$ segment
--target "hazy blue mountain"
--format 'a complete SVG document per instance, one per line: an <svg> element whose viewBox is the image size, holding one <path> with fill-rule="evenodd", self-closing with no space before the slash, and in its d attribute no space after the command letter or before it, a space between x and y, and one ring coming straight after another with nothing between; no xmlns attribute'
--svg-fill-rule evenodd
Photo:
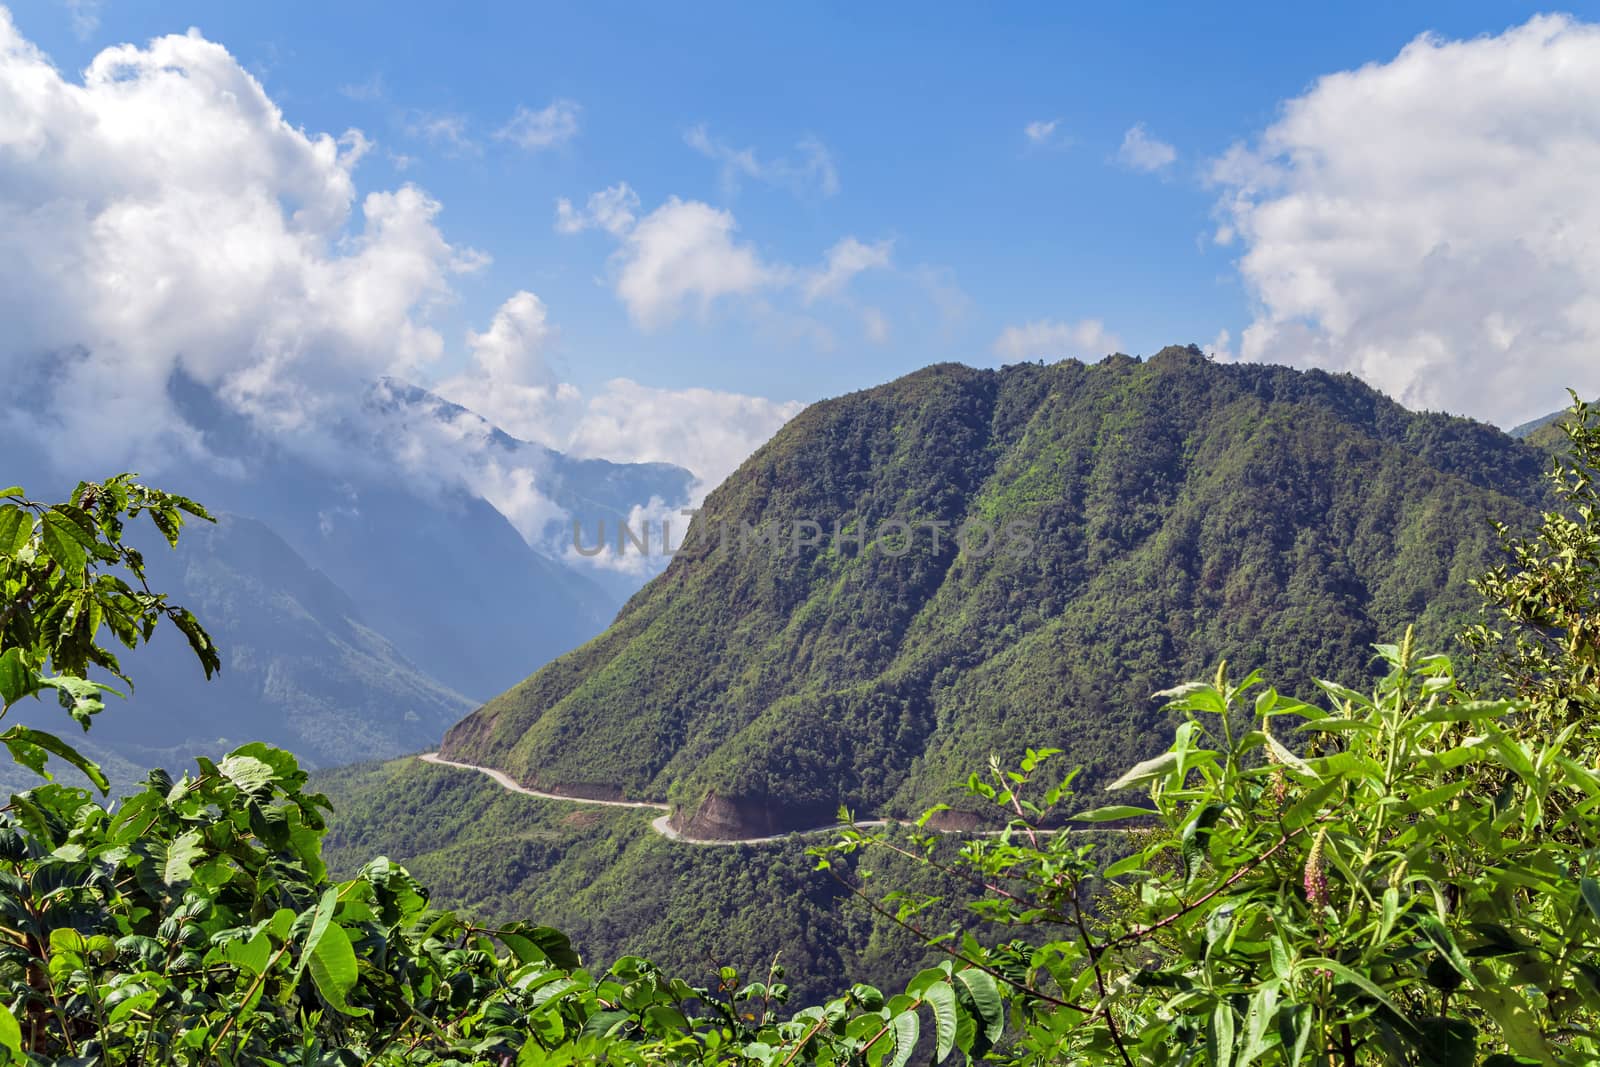
<svg viewBox="0 0 1600 1067"><path fill-rule="evenodd" d="M223 672L208 683L181 635L171 628L160 629L150 645L122 655L123 667L138 685L125 700L111 698L84 741L114 779L125 783L152 766L182 767L197 753L217 755L249 740L264 740L294 751L310 766L326 766L427 748L443 729L472 707L472 702L422 673L367 623L352 598L259 521L223 513L215 525L197 523L189 527L176 550L154 537L137 536L148 559L151 587L165 590L203 619L222 652ZM79 732L62 711L42 703L21 709L25 722L71 737Z"/></svg>
<svg viewBox="0 0 1600 1067"><path fill-rule="evenodd" d="M638 506L686 504L693 475L670 465L581 460L508 436L466 409L402 382L382 381L336 425L318 428L315 445L265 434L198 383L179 376L168 385L179 414L199 444L195 456L142 472L150 483L187 494L223 517L218 526L193 521L175 552L151 535L145 542L153 587L170 591L212 630L225 660L221 680L207 685L179 637L165 633L126 663L140 687L130 702L114 701L86 747L125 781L157 762L183 763L195 752L216 753L247 739L268 739L321 766L427 748L471 707L523 677L529 662L547 662L599 633L649 574L606 570L578 557L562 559L560 536L569 523L555 517L529 539L472 487L487 465L525 481L560 515L614 524ZM35 498L60 499L77 480L111 470L61 470L46 450L19 436L0 408L0 484L23 484ZM60 732L77 732L64 716L42 705L28 716Z"/></svg>

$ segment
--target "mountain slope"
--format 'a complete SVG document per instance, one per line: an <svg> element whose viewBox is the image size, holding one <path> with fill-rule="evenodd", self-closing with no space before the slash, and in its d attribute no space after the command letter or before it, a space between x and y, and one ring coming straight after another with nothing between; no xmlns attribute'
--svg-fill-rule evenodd
<svg viewBox="0 0 1600 1067"><path fill-rule="evenodd" d="M470 413L419 390L386 381L374 389L361 419L329 431L341 461L333 469L314 451L295 450L262 433L196 384L176 378L171 389L187 423L198 430L206 457L163 474L162 482L213 507L261 520L310 564L336 580L368 619L417 667L457 692L482 700L517 681L531 662L546 662L600 632L644 575L607 578L607 584L531 547L506 516L463 482L490 447L503 452L521 445ZM579 461L528 445L515 472L526 491L544 490L568 500L586 499L600 515L625 514L631 494L686 500L689 473L667 465L626 465ZM406 474L407 454L427 475Z"/></svg>
<svg viewBox="0 0 1600 1067"><path fill-rule="evenodd" d="M223 672L207 683L180 633L161 627L151 644L120 657L138 687L124 700L111 698L85 740L124 782L153 766L184 767L195 754L217 754L254 739L291 749L309 766L326 766L418 750L473 705L423 674L366 624L352 599L259 521L223 514L216 525L193 523L174 551L161 542L144 546L152 587L164 589L203 619L223 655ZM62 730L65 714L41 706L24 708L30 721L47 729Z"/></svg>
<svg viewBox="0 0 1600 1067"><path fill-rule="evenodd" d="M951 794L952 781L1026 745L1061 747L1096 780L1164 744L1168 727L1149 694L1227 659L1264 668L1293 688L1316 676L1357 677L1369 662L1368 646L1413 620L1442 637L1473 601L1466 583L1492 556L1489 516L1517 523L1540 498L1541 453L1473 421L1409 412L1348 376L1208 362L1196 349L1169 348L1153 358L980 370L946 364L807 409L709 496L690 533L691 548L629 602L606 633L504 693L448 732L441 750L450 758L497 767L530 785L598 795L672 798L679 825L700 835L765 833L826 820L838 803L903 815ZM902 555L882 540L862 550L837 540L789 551L787 536L796 519L871 533L890 520L985 523L1020 550L980 552L922 532ZM779 527L784 548L741 548L742 530Z"/></svg>

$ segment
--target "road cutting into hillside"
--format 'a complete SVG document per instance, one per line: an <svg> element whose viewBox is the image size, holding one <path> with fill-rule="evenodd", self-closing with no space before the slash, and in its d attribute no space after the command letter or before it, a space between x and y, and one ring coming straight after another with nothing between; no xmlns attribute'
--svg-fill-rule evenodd
<svg viewBox="0 0 1600 1067"><path fill-rule="evenodd" d="M493 768L446 759L436 751L418 756L422 762L482 773L508 791L536 798L567 803L664 812L650 823L653 830L668 840L693 845L712 846L754 845L779 843L794 835L812 835L833 832L846 828L846 824L834 824L762 837L731 839L710 839L687 837L667 824L672 810L669 805L655 802L588 799L531 789L516 782L503 772ZM862 820L854 824L858 828L880 828L888 825L887 819Z"/></svg>

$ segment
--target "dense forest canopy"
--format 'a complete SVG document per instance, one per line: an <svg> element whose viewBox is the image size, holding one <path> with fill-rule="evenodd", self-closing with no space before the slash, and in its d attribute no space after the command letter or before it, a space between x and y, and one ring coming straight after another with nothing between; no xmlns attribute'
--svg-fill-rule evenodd
<svg viewBox="0 0 1600 1067"><path fill-rule="evenodd" d="M1410 412L1350 376L1211 362L1193 348L1170 347L1145 362L1127 357L979 370L948 363L806 409L707 498L679 558L630 601L606 633L490 702L446 735L446 756L500 768L524 783L585 795L673 800L679 825L705 836L741 837L826 823L841 802L861 812L911 817L934 800L966 803L952 786L993 752L1014 760L1030 742L1061 747L1090 783L1110 781L1130 758L1155 754L1175 722L1149 694L1226 658L1258 665L1295 692L1317 677L1363 678L1373 671L1370 646L1413 621L1431 642L1451 634L1474 607L1468 581L1495 557L1491 517L1527 530L1544 498L1545 453L1473 420ZM944 524L937 545L930 528L860 547L834 535L875 531L892 521ZM961 543L958 532L975 524L1027 538L1023 552ZM793 525L808 519L826 531L816 546L794 548ZM737 535L766 526L781 533L776 547L742 546Z"/></svg>
<svg viewBox="0 0 1600 1067"><path fill-rule="evenodd" d="M1413 628L1376 651L1387 673L1368 686L1323 680L1309 703L1221 663L1210 677L1159 693L1179 723L1164 751L1087 790L1050 746L975 768L964 791L1007 823L1003 832L966 837L931 831L937 807L909 826L849 827L809 851L819 873L940 959L886 993L859 981L822 1004L795 1006L781 962L747 980L728 967L696 986L632 954L590 970L557 930L435 910L422 883L381 856L335 882L321 854L329 806L289 753L254 742L175 778L155 770L140 792L105 807L83 790L50 783L16 794L0 817L0 1052L10 1063L521 1063L907 1064L916 1055L1036 1064L1584 1064L1600 1056L1600 820L1600 633L1600 426L1581 403L1562 427L1570 443L1550 482L1558 504L1529 537L1499 528L1507 559L1474 581L1484 611L1465 639L1490 683L1464 687L1447 656L1426 651ZM5 711L45 694L87 730L108 694L91 667L129 679L101 632L134 649L165 623L182 630L206 671L221 662L199 619L147 586L142 556L123 542L125 521L147 514L170 542L201 506L118 475L49 505L14 487L0 492L0 695ZM15 725L0 735L15 759L39 771L62 759L104 786L99 770L59 737ZM895 877L899 862L962 889L955 899ZM1062 823L1113 826L1111 838L1058 829Z"/></svg>

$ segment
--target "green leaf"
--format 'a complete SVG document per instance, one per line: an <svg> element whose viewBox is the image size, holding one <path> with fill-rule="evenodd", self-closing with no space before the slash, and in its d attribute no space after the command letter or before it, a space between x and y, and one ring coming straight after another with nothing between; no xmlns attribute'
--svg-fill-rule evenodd
<svg viewBox="0 0 1600 1067"><path fill-rule="evenodd" d="M85 531L69 518L56 511L45 512L41 529L41 540L46 553L67 572L76 573L82 571L87 562L88 554L93 545L93 540Z"/></svg>
<svg viewBox="0 0 1600 1067"><path fill-rule="evenodd" d="M1173 769L1178 764L1178 752L1168 751L1150 759L1140 762L1106 787L1106 791L1119 791L1147 783L1163 776Z"/></svg>
<svg viewBox="0 0 1600 1067"><path fill-rule="evenodd" d="M26 545L31 537L34 525L32 515L24 509L11 505L0 507L0 556L14 556Z"/></svg>
<svg viewBox="0 0 1600 1067"><path fill-rule="evenodd" d="M204 856L205 852L201 830L190 830L180 835L171 842L167 849L166 859L162 866L161 879L167 886L175 886L188 882L192 876L194 862Z"/></svg>
<svg viewBox="0 0 1600 1067"><path fill-rule="evenodd" d="M347 1015L364 1015L367 1011L351 1007L345 999L355 986L358 978L356 958L348 936L342 927L331 922L323 931L311 953L309 969L314 983L325 1000L338 1011Z"/></svg>
<svg viewBox="0 0 1600 1067"><path fill-rule="evenodd" d="M5 1048L12 1058L20 1062L24 1060L21 1047L21 1032L19 1024L9 1007L0 1002L0 1046Z"/></svg>
<svg viewBox="0 0 1600 1067"><path fill-rule="evenodd" d="M1107 805L1069 816L1067 821L1076 822L1105 822L1160 814L1151 809L1128 805Z"/></svg>
<svg viewBox="0 0 1600 1067"><path fill-rule="evenodd" d="M1448 929L1435 915L1425 913L1417 916L1417 922L1426 937L1444 958L1461 976L1469 981L1473 979L1469 962L1465 958Z"/></svg>
<svg viewBox="0 0 1600 1067"><path fill-rule="evenodd" d="M1600 883L1590 876L1585 876L1580 879L1580 890L1584 901L1596 919L1600 921Z"/></svg>
<svg viewBox="0 0 1600 1067"><path fill-rule="evenodd" d="M1266 745L1276 762L1285 766L1299 775L1315 779L1319 777L1311 766L1278 741L1270 732L1263 732Z"/></svg>
<svg viewBox="0 0 1600 1067"><path fill-rule="evenodd" d="M976 1014L985 1026L988 1039L991 1044L997 1043L1003 1034L1005 1022L1005 1009L996 981L991 975L974 967L955 972L954 978L970 999Z"/></svg>
<svg viewBox="0 0 1600 1067"><path fill-rule="evenodd" d="M1226 1000L1219 1000L1212 1013L1211 1024L1207 1032L1208 1043L1212 1046L1211 1062L1217 1067L1228 1067L1232 1064L1235 1048L1235 1014Z"/></svg>
<svg viewBox="0 0 1600 1067"><path fill-rule="evenodd" d="M1354 985L1388 1009L1401 1019L1406 1019L1406 1013L1366 976L1337 961L1321 957L1301 960L1294 969L1297 976L1307 971L1328 971L1341 980Z"/></svg>
<svg viewBox="0 0 1600 1067"><path fill-rule="evenodd" d="M894 1017L891 1024L894 1042L893 1058L889 1062L889 1067L904 1067L915 1053L920 1031L919 1016L913 1011L904 1011Z"/></svg>
<svg viewBox="0 0 1600 1067"><path fill-rule="evenodd" d="M217 766L222 775L245 794L259 793L273 781L275 772L271 766L251 756L231 755L222 759Z"/></svg>
<svg viewBox="0 0 1600 1067"><path fill-rule="evenodd" d="M1443 705L1424 712L1416 716L1414 722L1452 722L1479 721L1504 717L1514 709L1515 705L1512 701L1469 701L1460 703Z"/></svg>
<svg viewBox="0 0 1600 1067"><path fill-rule="evenodd" d="M312 911L310 923L302 948L300 963L296 973L296 983L305 971L321 939L330 925L338 904L338 887L330 886L325 891Z"/></svg>
<svg viewBox="0 0 1600 1067"><path fill-rule="evenodd" d="M105 794L109 789L109 781L96 763L81 754L55 736L19 724L11 727L0 735L0 743L4 743L20 761L28 763L23 754L27 751L26 746L42 749L65 760L85 775Z"/></svg>
<svg viewBox="0 0 1600 1067"><path fill-rule="evenodd" d="M929 987L923 994L923 999L932 1009L936 1026L936 1059L942 1061L949 1056L953 1048L958 1024L957 997L952 987L948 983L940 982Z"/></svg>
<svg viewBox="0 0 1600 1067"><path fill-rule="evenodd" d="M13 647L0 654L0 705L8 707L36 690L35 674L27 665L21 648Z"/></svg>
<svg viewBox="0 0 1600 1067"><path fill-rule="evenodd" d="M254 976L262 973L266 970L271 954L270 939L264 931L248 939L236 938L224 942L208 957L234 966Z"/></svg>

